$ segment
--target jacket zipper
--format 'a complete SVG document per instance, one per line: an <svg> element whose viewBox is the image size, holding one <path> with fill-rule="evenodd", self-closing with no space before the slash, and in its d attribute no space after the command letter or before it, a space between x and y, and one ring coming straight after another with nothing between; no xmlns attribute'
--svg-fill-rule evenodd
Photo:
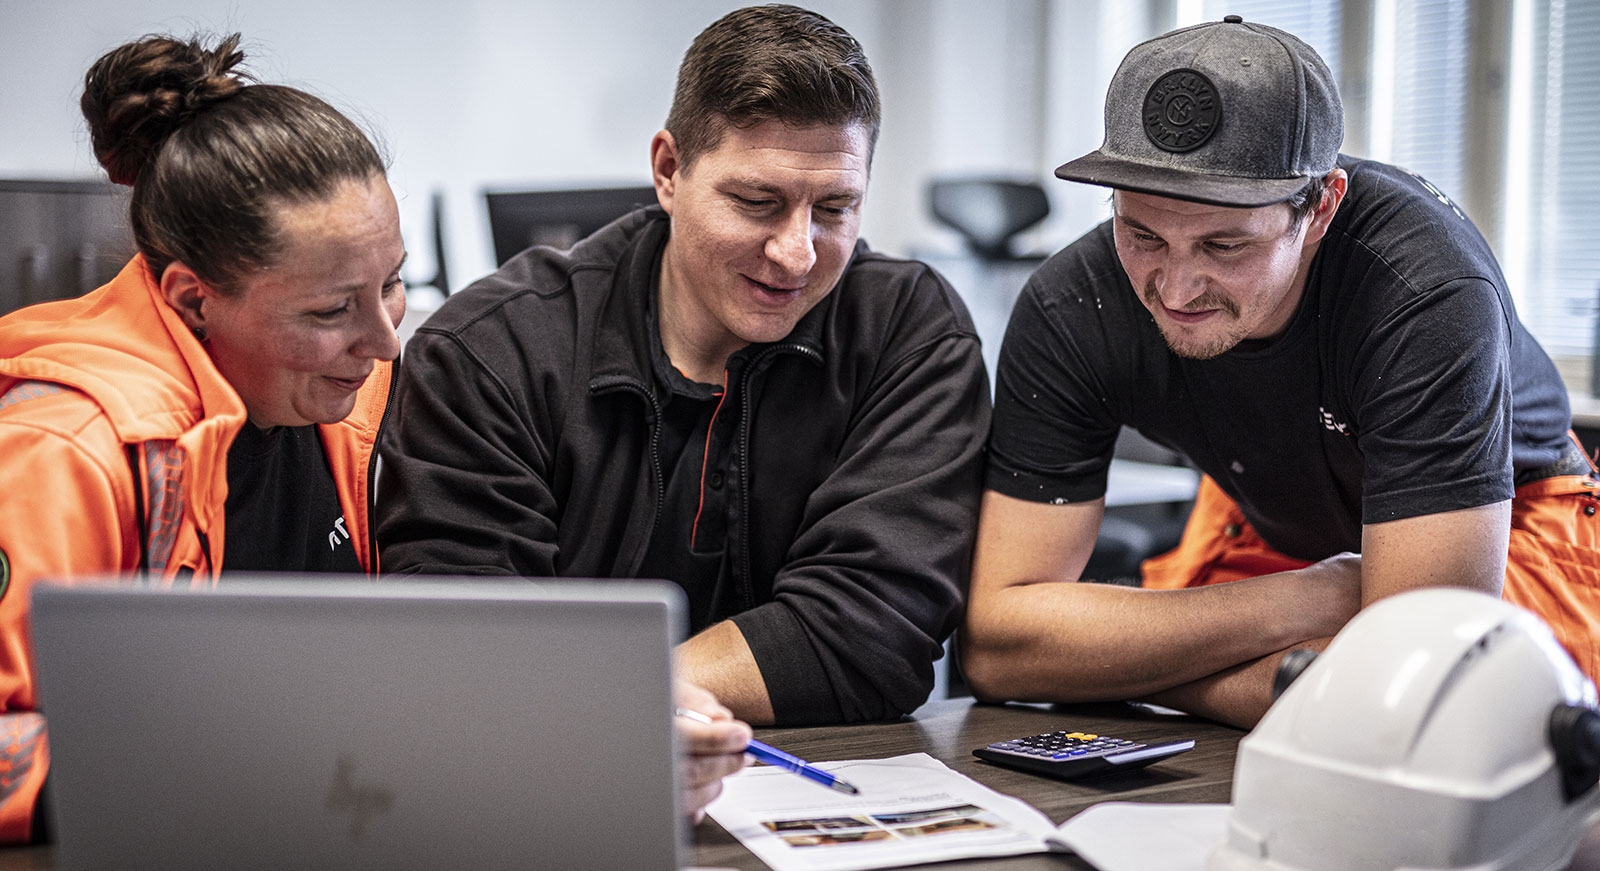
<svg viewBox="0 0 1600 871"><path fill-rule="evenodd" d="M795 343L786 343L767 347L745 367L742 380L741 415L739 438L740 450L739 463L740 493L739 555L738 588L742 612L754 608L753 587L749 539L750 509L748 473L749 459L750 425L753 405L751 384L755 376L764 368L763 364L772 356L781 352L795 352L807 357L818 363L823 362L821 354L811 347Z"/></svg>

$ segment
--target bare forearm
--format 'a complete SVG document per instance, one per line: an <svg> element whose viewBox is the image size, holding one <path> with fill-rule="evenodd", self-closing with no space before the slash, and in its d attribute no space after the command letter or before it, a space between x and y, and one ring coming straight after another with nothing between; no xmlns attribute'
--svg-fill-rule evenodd
<svg viewBox="0 0 1600 871"><path fill-rule="evenodd" d="M1301 570L1197 589L1158 591L1079 583L1025 584L994 591L969 610L966 655L967 674L980 698L1073 701L1134 698L1172 689L1258 659L1304 641L1332 634L1354 614L1359 602L1359 567L1321 564Z"/></svg>
<svg viewBox="0 0 1600 871"><path fill-rule="evenodd" d="M1140 701L1147 701L1246 729L1253 728L1273 702L1272 687L1279 667L1288 650L1282 651L1231 667L1201 679L1150 695ZM1320 652L1332 638L1323 638L1296 644L1290 649L1305 648Z"/></svg>
<svg viewBox="0 0 1600 871"><path fill-rule="evenodd" d="M677 649L678 678L707 689L739 719L754 725L771 725L774 721L772 704L759 668L744 636L732 621L724 621L708 628L679 645Z"/></svg>

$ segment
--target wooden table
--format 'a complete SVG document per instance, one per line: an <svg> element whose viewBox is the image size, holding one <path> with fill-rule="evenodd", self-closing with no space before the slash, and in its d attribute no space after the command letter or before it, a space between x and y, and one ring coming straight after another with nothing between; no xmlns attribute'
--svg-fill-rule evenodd
<svg viewBox="0 0 1600 871"><path fill-rule="evenodd" d="M920 709L913 720L900 723L837 727L757 730L757 738L812 761L887 757L921 750L989 788L1023 799L1059 823L1094 804L1108 800L1201 803L1216 803L1229 801L1234 758L1241 731L1188 717L1157 713L1130 705L1058 706L1033 705L977 706L969 699L934 701ZM1155 741L1192 737L1197 741L1193 750L1140 770L1074 783L1057 781L985 763L971 756L972 749L994 741L1061 729L1112 735L1134 740ZM693 831L697 865L758 870L767 867L709 818ZM1076 857L1048 854L942 863L938 869L1091 869Z"/></svg>
<svg viewBox="0 0 1600 871"><path fill-rule="evenodd" d="M1101 801L1219 803L1230 799L1232 771L1241 731L1192 718L1126 705L1059 706L1029 705L986 706L965 699L930 702L905 722L859 726L757 730L761 739L813 761L885 757L923 751L982 784L1030 802L1057 824ZM1059 729L1079 730L1140 740L1196 739L1195 749L1144 769L1078 783L1064 783L986 764L971 756L971 749L993 741ZM692 860L698 865L759 871L766 866L709 818L695 829ZM1060 869L1093 869L1076 857L1058 854L1038 854L1027 856L948 862L933 866L941 871ZM50 847L0 849L0 871L47 871L54 866ZM1600 831L1599 827L1584 839L1570 871L1600 871Z"/></svg>
<svg viewBox="0 0 1600 871"><path fill-rule="evenodd" d="M1105 801L1220 803L1229 802L1237 744L1245 732L1197 719L1129 705L1058 706L1030 705L987 706L966 699L930 702L908 722L860 726L757 730L757 737L811 761L874 758L924 751L987 787L1026 800L1058 824L1092 805ZM1076 783L1061 782L983 763L971 755L972 749L994 741L1060 729L1075 730L1148 741L1195 738L1196 748L1144 769ZM697 865L757 870L767 867L709 818L694 830L694 860ZM930 866L940 871L1062 869L1093 869L1077 857L1059 854L1037 854L1026 856L951 862ZM1571 866L1571 871L1600 871L1600 829L1589 833Z"/></svg>

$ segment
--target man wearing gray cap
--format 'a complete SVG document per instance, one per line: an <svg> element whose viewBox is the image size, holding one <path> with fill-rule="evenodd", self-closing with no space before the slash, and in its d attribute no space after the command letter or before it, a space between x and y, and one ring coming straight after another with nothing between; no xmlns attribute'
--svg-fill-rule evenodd
<svg viewBox="0 0 1600 871"><path fill-rule="evenodd" d="M1057 169L1061 178L1111 187L1113 217L1041 266L1016 305L1000 356L990 457L963 649L969 679L980 698L1066 701L1143 698L1241 725L1254 724L1270 703L1272 678L1286 650L1321 647L1361 606L1409 588L1449 584L1493 592L1541 614L1587 674L1600 673L1600 583L1594 470L1572 438L1565 389L1549 358L1522 326L1491 250L1459 208L1422 178L1393 166L1341 156L1342 110L1331 75L1316 51L1288 33L1233 17L1167 34L1132 49L1109 86L1102 148ZM1123 424L1182 454L1206 475L1181 545L1144 566L1143 589L1076 582L1096 540L1114 440Z"/></svg>

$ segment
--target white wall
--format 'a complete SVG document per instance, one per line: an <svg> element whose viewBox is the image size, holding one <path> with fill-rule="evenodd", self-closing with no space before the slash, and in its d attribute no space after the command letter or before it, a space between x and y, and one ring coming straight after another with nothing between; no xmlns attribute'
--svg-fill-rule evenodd
<svg viewBox="0 0 1600 871"><path fill-rule="evenodd" d="M275 0L268 4L227 0L0 0L0 177L87 178L99 175L76 104L84 70L103 51L146 32L243 31L251 65L264 79L305 87L365 121L388 145L415 280L432 275L428 195L437 188L446 193L450 267L456 287L493 268L481 193L484 186L548 186L647 182L647 143L666 116L678 61L696 32L740 2L691 0L665 4L634 0L461 0L450 4L428 0ZM925 183L935 173L987 173L1048 179L1052 167L1099 144L1101 97L1115 63L1140 34L1120 3L1077 0L812 0L809 4L860 38L877 72L885 101L885 121L866 210L863 234L877 247L895 253L957 251L956 238L926 217ZM1035 248L1058 248L1104 215L1103 193L1050 180L1058 216L1028 242Z"/></svg>

